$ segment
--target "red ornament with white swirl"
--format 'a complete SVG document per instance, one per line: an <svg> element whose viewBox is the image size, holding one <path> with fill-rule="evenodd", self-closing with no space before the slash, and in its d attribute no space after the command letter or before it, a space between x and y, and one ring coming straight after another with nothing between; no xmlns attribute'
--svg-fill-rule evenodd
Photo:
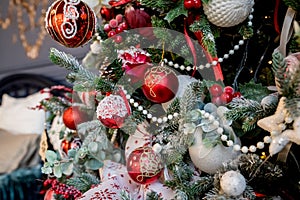
<svg viewBox="0 0 300 200"><path fill-rule="evenodd" d="M129 154L126 165L128 173L131 178L131 179L140 184L149 184L155 182L160 176L162 172L163 167L161 157L153 151L151 147L149 146L144 146L136 149Z"/></svg>
<svg viewBox="0 0 300 200"><path fill-rule="evenodd" d="M91 8L87 4L80 0L57 0L50 6L46 14L45 21L45 27L50 36L56 41L65 46L71 48L73 48L81 46L88 42L91 39L95 32L96 24L96 18L95 14Z"/></svg>
<svg viewBox="0 0 300 200"><path fill-rule="evenodd" d="M174 98L176 94L178 89L179 83L178 79L174 71L164 66L158 65L160 66L156 66L152 67L146 71L144 78L144 85L142 86L142 90L145 96L151 101L155 103L164 103Z"/></svg>
<svg viewBox="0 0 300 200"><path fill-rule="evenodd" d="M127 102L126 97L122 97L121 95L115 95L111 94L100 101L97 107L97 117L101 122L103 125L109 128L121 128L123 124L125 119L129 116L131 112L129 103Z"/></svg>

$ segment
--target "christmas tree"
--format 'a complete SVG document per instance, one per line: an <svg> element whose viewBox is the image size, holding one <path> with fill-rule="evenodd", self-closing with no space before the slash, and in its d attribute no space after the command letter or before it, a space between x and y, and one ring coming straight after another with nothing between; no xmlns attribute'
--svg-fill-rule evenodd
<svg viewBox="0 0 300 200"><path fill-rule="evenodd" d="M91 48L82 61L54 48L50 50L50 58L53 63L70 71L66 78L72 84L72 88L57 86L49 89L62 91L63 95L41 101L41 106L50 113L48 133L43 141L44 147L42 172L47 176L44 182L46 194L44 199L120 199L124 200L197 199L297 199L300 194L300 169L299 164L300 124L299 93L300 81L300 39L299 16L300 4L298 0L271 1L251 0L115 0L108 1L89 0L58 0L49 7L46 16L46 28L51 37L62 45L73 48L89 43Z"/></svg>

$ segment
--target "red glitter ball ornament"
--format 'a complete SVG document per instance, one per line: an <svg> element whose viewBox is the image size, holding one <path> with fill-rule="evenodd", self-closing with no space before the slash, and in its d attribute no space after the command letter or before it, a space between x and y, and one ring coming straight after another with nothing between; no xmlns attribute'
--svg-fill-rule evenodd
<svg viewBox="0 0 300 200"><path fill-rule="evenodd" d="M96 18L95 14L91 8L87 4L82 1L78 0L57 0L50 6L46 14L45 21L45 27L47 31L54 40L67 47L73 48L84 45L86 43L91 39L95 32L96 24Z"/></svg>
<svg viewBox="0 0 300 200"><path fill-rule="evenodd" d="M175 97L176 94L178 89L179 83L178 79L174 71L164 66L154 66L147 70L144 77L144 85L142 86L142 90L145 96L151 101L157 103L163 103L168 101Z"/></svg>
<svg viewBox="0 0 300 200"><path fill-rule="evenodd" d="M131 179L140 184L149 184L155 182L160 176L162 172L163 167L161 157L153 151L151 147L147 146L143 146L136 149L129 154L126 164L128 173L131 178Z"/></svg>
<svg viewBox="0 0 300 200"><path fill-rule="evenodd" d="M124 121L130 114L131 113L130 106L127 101L125 95L124 96L111 94L112 95L107 96L98 103L96 114L97 112L97 117L103 125L109 128L114 128L114 129L122 127Z"/></svg>

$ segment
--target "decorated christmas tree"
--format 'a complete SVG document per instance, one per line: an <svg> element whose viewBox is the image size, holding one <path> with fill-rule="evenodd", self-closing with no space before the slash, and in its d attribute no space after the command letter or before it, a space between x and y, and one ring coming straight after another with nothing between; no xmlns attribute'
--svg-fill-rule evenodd
<svg viewBox="0 0 300 200"><path fill-rule="evenodd" d="M174 199L188 200L199 199L297 199L300 195L299 145L300 141L300 53L300 37L299 18L300 4L298 0L141 0L113 0L109 1L91 0L57 0L49 8L46 14L45 25L50 36L62 45L72 48L90 44L90 50L82 61L54 48L50 50L50 58L53 63L70 71L66 78L73 87L55 86L50 91L58 90L64 94L41 101L41 105L49 114L49 128L42 142L43 173L47 176L44 181L45 199L115 199L130 200L145 199L149 200Z"/></svg>

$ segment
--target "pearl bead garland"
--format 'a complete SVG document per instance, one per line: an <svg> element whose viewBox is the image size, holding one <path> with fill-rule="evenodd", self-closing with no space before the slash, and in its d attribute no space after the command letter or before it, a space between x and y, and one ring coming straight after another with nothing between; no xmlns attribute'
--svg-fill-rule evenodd
<svg viewBox="0 0 300 200"><path fill-rule="evenodd" d="M228 53L223 55L224 56L217 59L219 60L215 60L210 63L206 63L205 65L195 66L189 66L185 67L184 65L180 65L171 61L169 61L165 58L163 61L171 67L174 67L175 69L179 69L183 71L186 70L186 71L190 71L193 69L198 70L202 70L206 68L210 68L211 66L215 66L219 63L221 63L226 59L227 59L232 55L236 52L235 51L239 50L240 46L244 45L245 42L244 39L238 41L238 44L234 45L233 48L234 49L229 50L229 52ZM252 14L254 11L253 7L251 10L251 14L248 17L248 25L250 28L253 24L251 20L253 19L253 15Z"/></svg>
<svg viewBox="0 0 300 200"><path fill-rule="evenodd" d="M230 140L227 135L223 134L224 130L222 127L218 127L217 129L217 133L220 135L220 139L224 142L225 142L228 147L233 147L233 150L236 151L240 151L245 154L249 152L253 153L256 152L257 149L262 149L266 146L264 145L267 144L271 143L272 140L270 136L265 136L263 140L264 141L260 141L255 145L250 145L249 147L245 146L242 146L238 144L234 144L234 141ZM219 126L219 121L217 121L213 115L203 110L201 110L202 118L209 119L215 126ZM202 126L205 124L200 124L197 126Z"/></svg>
<svg viewBox="0 0 300 200"><path fill-rule="evenodd" d="M126 96L126 99L128 99L130 104L134 106L139 111L149 119L153 121L151 122L156 122L160 124L168 121L179 116L179 113L175 112L166 116L162 117L156 117L152 115L149 111L143 108L143 106L139 105L132 97L131 99L131 95L128 94L127 90L124 89L123 91Z"/></svg>

